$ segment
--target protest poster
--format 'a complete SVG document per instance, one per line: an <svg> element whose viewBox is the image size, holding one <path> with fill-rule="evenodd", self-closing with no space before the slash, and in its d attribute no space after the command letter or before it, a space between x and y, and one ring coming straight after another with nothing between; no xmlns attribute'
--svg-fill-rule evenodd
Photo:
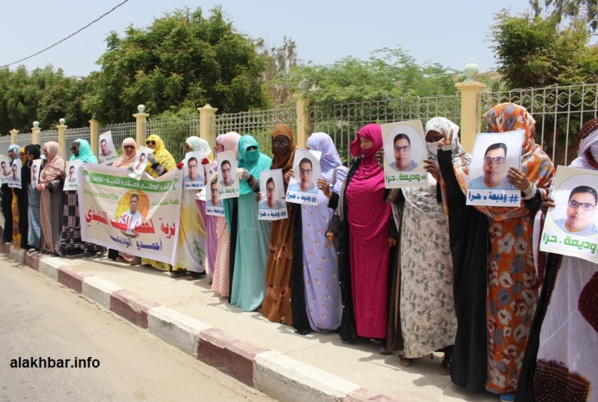
<svg viewBox="0 0 598 402"><path fill-rule="evenodd" d="M321 174L320 162L321 152L313 150L302 150L296 149L293 164L293 175L289 182L286 195L286 202L310 205L318 205L318 192L317 181Z"/></svg>
<svg viewBox="0 0 598 402"><path fill-rule="evenodd" d="M108 131L99 135L99 148L98 159L101 164L109 164L113 162L118 158L118 154L114 145L111 133L111 131Z"/></svg>
<svg viewBox="0 0 598 402"><path fill-rule="evenodd" d="M8 180L11 174L12 174L11 169L11 161L10 157L6 156L0 156L0 184L3 184L8 183Z"/></svg>
<svg viewBox="0 0 598 402"><path fill-rule="evenodd" d="M201 191L196 197L206 202L206 215L225 217L224 210L223 201L219 199L217 184L216 182L209 182Z"/></svg>
<svg viewBox="0 0 598 402"><path fill-rule="evenodd" d="M522 129L503 133L481 133L476 136L468 178L467 205L517 207L521 206L521 191L508 181L507 172L511 166L521 170L521 153L522 143L525 133Z"/></svg>
<svg viewBox="0 0 598 402"><path fill-rule="evenodd" d="M540 239L540 250L547 252L576 257L598 264L598 216L596 212L598 200L598 172L590 170L558 166L554 180L552 196L556 206L548 209L543 230Z"/></svg>
<svg viewBox="0 0 598 402"><path fill-rule="evenodd" d="M177 243L179 234L180 212L180 202L182 193L182 170L175 169L155 179L151 178L138 180L129 177L127 170L102 165L84 164L79 169L80 190L78 194L81 220L81 234L83 240L130 254L171 264L176 264Z"/></svg>
<svg viewBox="0 0 598 402"><path fill-rule="evenodd" d="M284 191L284 186L283 182L282 169L274 169L270 170L265 170L260 172L260 185L261 201L258 207L258 220L277 220L286 219L288 216L286 203L283 199Z"/></svg>
<svg viewBox="0 0 598 402"><path fill-rule="evenodd" d="M147 164L148 164L147 155L153 153L153 151L150 147L140 146L135 156L135 160L132 166L132 170L129 174L129 178L130 177L134 179L139 180L145 171Z"/></svg>
<svg viewBox="0 0 598 402"><path fill-rule="evenodd" d="M72 161L68 161L66 165L66 170L65 168L66 175L63 190L66 191L78 190L78 177L77 173L82 164L82 160L74 160Z"/></svg>
<svg viewBox="0 0 598 402"><path fill-rule="evenodd" d="M385 188L418 187L427 186L429 181L428 174L424 168L425 150L426 152L424 130L420 120L414 120L412 121L399 122L384 124L381 125L382 133L384 141L384 161L383 165L385 181Z"/></svg>
<svg viewBox="0 0 598 402"><path fill-rule="evenodd" d="M42 160L43 159L36 159L32 161L31 168L31 184L33 187L37 184L39 184L39 178L41 170Z"/></svg>
<svg viewBox="0 0 598 402"><path fill-rule="evenodd" d="M239 183L236 171L238 166L233 151L225 151L217 154L218 168L218 172L219 174L217 183L218 197L221 200L231 198L239 198Z"/></svg>
<svg viewBox="0 0 598 402"><path fill-rule="evenodd" d="M198 151L194 152L187 152L185 156L184 163L184 169L185 173L184 180L184 190L201 190L204 186L204 171L203 167L201 163L203 159L203 151Z"/></svg>
<svg viewBox="0 0 598 402"><path fill-rule="evenodd" d="M10 169L10 173L8 177L8 188L14 188L21 189L21 170L22 164L21 160L18 158L13 161Z"/></svg>

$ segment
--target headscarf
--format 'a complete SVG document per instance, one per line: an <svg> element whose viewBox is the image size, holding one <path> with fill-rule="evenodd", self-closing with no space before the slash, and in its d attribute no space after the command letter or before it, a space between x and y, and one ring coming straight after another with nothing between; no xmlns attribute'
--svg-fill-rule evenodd
<svg viewBox="0 0 598 402"><path fill-rule="evenodd" d="M513 103L503 103L494 107L483 115L488 125L488 132L499 133L521 129L525 131L525 137L522 145L521 166L521 171L541 191L543 199L547 194L547 190L555 170L551 160L542 149L534 140L535 132L535 121L525 108ZM514 208L475 206L479 210L497 222L527 215L529 211L523 202L520 207ZM467 194L467 178L461 169L455 166L455 171L460 185L465 194Z"/></svg>
<svg viewBox="0 0 598 402"><path fill-rule="evenodd" d="M225 151L233 151L236 159L238 157L238 142L241 136L235 132L229 132L221 136L221 144Z"/></svg>
<svg viewBox="0 0 598 402"><path fill-rule="evenodd" d="M345 179L348 172L348 169L343 165L340 157L332 139L328 134L321 132L311 134L306 143L308 149L320 151L322 152L320 160L321 174L322 178L323 178L333 185L332 190L337 193L340 193L342 183Z"/></svg>
<svg viewBox="0 0 598 402"><path fill-rule="evenodd" d="M434 117L427 122L425 126L425 132L426 136L430 131L435 131L441 134L445 134L449 138L451 131L453 132L452 143L452 159L453 165L458 166L464 169L468 168L471 161L471 155L466 152L462 147L459 141L458 132L459 134L459 126L444 117ZM427 159L432 161L437 162L437 153L432 151L431 153L428 148Z"/></svg>
<svg viewBox="0 0 598 402"><path fill-rule="evenodd" d="M61 176L64 171L66 165L61 153L60 146L57 142L51 141L44 143L44 145L47 150L48 155L46 164L40 175L40 183L46 183L56 179Z"/></svg>
<svg viewBox="0 0 598 402"><path fill-rule="evenodd" d="M224 138L224 134L221 134L217 136L215 140L216 144L220 146L221 147L223 146L222 139ZM216 155L221 152L223 152L220 150L215 152Z"/></svg>
<svg viewBox="0 0 598 402"><path fill-rule="evenodd" d="M155 141L155 145L153 151L153 153L158 163L164 167L166 171L169 171L176 168L176 163L174 159L168 150L166 150L163 140L157 135L151 134L146 141ZM158 176L157 171L156 173L148 162L146 170L151 176L156 177Z"/></svg>
<svg viewBox="0 0 598 402"><path fill-rule="evenodd" d="M243 135L240 139L238 144L239 152L238 167L248 170L251 175L259 180L261 171L269 169L272 162L272 158L260 152L259 145L255 138L250 135ZM240 194L243 195L249 194L253 191L245 180L240 180ZM256 150L248 151L247 149L255 145Z"/></svg>
<svg viewBox="0 0 598 402"><path fill-rule="evenodd" d="M79 156L71 155L70 159L71 161L76 160L81 160L82 162L96 164L98 163L98 159L93 153L90 145L88 141L83 139L76 139L73 143L78 143L79 147Z"/></svg>
<svg viewBox="0 0 598 402"><path fill-rule="evenodd" d="M294 160L294 156L296 147L295 141L293 133L291 129L288 125L284 124L278 124L274 129L271 136L271 140L274 141L275 138L282 135L287 138L290 142L290 151L285 155L275 155L272 162L271 169L282 169L283 177L288 170L292 169L292 165Z"/></svg>
<svg viewBox="0 0 598 402"><path fill-rule="evenodd" d="M348 218L354 228L363 229L361 234L364 241L368 241L387 225L390 214L390 204L385 204L383 208L372 210L372 205L378 205L382 197L380 192L384 190L384 173L382 168L377 165L375 158L375 153L383 148L383 143L381 126L377 124L368 124L359 130L355 139L350 146L350 153L355 157L362 155L361 162L350 181L347 191L354 191L363 196L353 201L351 205L352 211L348 214ZM363 150L359 142L360 136L374 142L371 148Z"/></svg>
<svg viewBox="0 0 598 402"><path fill-rule="evenodd" d="M13 161L19 157L20 148L21 147L16 144L10 144L8 148L8 152L12 151L11 150L15 152L15 159L14 157L11 161L11 165Z"/></svg>
<svg viewBox="0 0 598 402"><path fill-rule="evenodd" d="M34 160L36 159L40 159L40 153L41 155L40 146L36 144L29 144L24 148L26 153L28 153L32 155Z"/></svg>
<svg viewBox="0 0 598 402"><path fill-rule="evenodd" d="M115 167L126 168L134 163L137 152L137 148L136 143L134 138L128 137L123 140L122 145L123 154L114 162L112 166ZM125 146L133 146L134 150L131 156L127 156L125 152Z"/></svg>
<svg viewBox="0 0 598 402"><path fill-rule="evenodd" d="M334 143L332 139L328 134L321 132L310 134L306 144L308 149L322 151L320 162L322 173L330 171L337 167L342 165L342 162Z"/></svg>
<svg viewBox="0 0 598 402"><path fill-rule="evenodd" d="M598 154L598 118L594 118L583 125L580 132L579 137L578 157L569 165L572 167L594 170L598 169L598 161L595 159Z"/></svg>
<svg viewBox="0 0 598 402"><path fill-rule="evenodd" d="M213 154L211 148L208 143L208 142L201 138L196 136L192 136L187 138L186 142L194 152L199 152L199 151L203 152L203 157L209 160L213 160Z"/></svg>

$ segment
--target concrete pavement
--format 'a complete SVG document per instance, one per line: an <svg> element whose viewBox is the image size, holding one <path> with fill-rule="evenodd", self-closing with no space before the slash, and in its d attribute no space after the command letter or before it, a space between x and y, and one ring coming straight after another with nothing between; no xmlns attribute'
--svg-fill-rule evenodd
<svg viewBox="0 0 598 402"><path fill-rule="evenodd" d="M304 336L295 334L292 327L267 321L261 314L243 312L212 293L207 278L187 282L186 277L170 278L168 273L141 266L134 267L102 258L89 259L52 257L18 251L8 244L2 242L2 251L10 258L33 269L127 319L166 342L272 397L282 401L366 401L370 400L425 401L498 401L497 395L469 393L453 385L448 377L438 373L442 355L417 360L409 368L400 367L397 353L387 356L378 354L378 343L368 342L353 345L343 345L337 334L311 334Z"/></svg>

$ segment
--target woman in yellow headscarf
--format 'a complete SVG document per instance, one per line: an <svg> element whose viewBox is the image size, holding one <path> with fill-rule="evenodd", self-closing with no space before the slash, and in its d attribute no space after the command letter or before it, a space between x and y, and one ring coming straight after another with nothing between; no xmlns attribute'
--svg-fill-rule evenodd
<svg viewBox="0 0 598 402"><path fill-rule="evenodd" d="M176 162L168 150L166 150L163 140L157 135L151 134L146 141L146 145L153 150L153 154L148 154L147 157L148 163L146 167L146 173L153 177L158 177L171 170L176 168ZM164 270L173 270L170 264L143 258L141 260L142 265L148 264L157 269Z"/></svg>

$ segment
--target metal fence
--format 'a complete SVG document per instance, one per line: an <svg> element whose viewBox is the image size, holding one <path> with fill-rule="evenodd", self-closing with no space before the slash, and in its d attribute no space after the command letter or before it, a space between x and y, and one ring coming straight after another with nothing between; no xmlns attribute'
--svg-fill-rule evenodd
<svg viewBox="0 0 598 402"><path fill-rule="evenodd" d="M290 126L295 133L296 129L296 121L297 117L295 108L287 109L276 109L216 115L211 124L217 135L233 131L243 135L248 134L253 136L259 143L261 152L267 154L271 155L271 143L270 136L275 126L279 124L286 124Z"/></svg>
<svg viewBox="0 0 598 402"><path fill-rule="evenodd" d="M556 165L561 164L566 165L575 157L578 132L582 125L589 120L598 116L598 83L540 88L533 88L483 92L481 96L481 113L499 103L512 102L525 106L536 120L536 141L542 145ZM461 96L458 92L450 96L416 97L326 105L315 104L308 107L309 122L308 131L313 132L326 132L333 138L344 162L350 163L348 148L358 129L369 122L384 123L418 119L424 122L435 116L443 116L460 125L461 105ZM282 123L290 125L295 133L297 117L296 108L287 108L216 115L210 123L212 129L217 135L232 131L252 135L258 140L262 152L271 154L270 134L275 126ZM199 135L199 115L193 112L190 116L149 119L146 126L146 136L155 133L164 139L166 146L178 162L184 155L184 141L188 136ZM110 130L114 143L118 146L127 137L135 138L136 128L135 122L106 125L100 128L100 133ZM72 141L77 138L89 139L90 133L89 128L67 129L65 142L68 150ZM58 131L41 131L39 138L40 145L49 140L58 141ZM17 144L24 146L31 142L31 132L17 135ZM0 153L5 153L10 141L10 136L1 136L0 141Z"/></svg>
<svg viewBox="0 0 598 402"><path fill-rule="evenodd" d="M567 165L576 157L577 149L577 140L580 129L584 123L598 116L598 84L581 84L568 86L555 86L543 88L531 88L482 93L482 113L497 104L505 102L513 102L526 107L536 121L536 141L541 144L555 165Z"/></svg>
<svg viewBox="0 0 598 402"><path fill-rule="evenodd" d="M172 155L176 161L184 160L184 145L185 139L191 136L199 136L199 115L195 112L183 117L158 118L148 119L146 126L146 137L152 134L158 135L164 142L166 148Z"/></svg>
<svg viewBox="0 0 598 402"><path fill-rule="evenodd" d="M426 121L433 117L439 116L446 117L459 125L460 119L461 107L460 93L451 96L415 97L350 103L346 104L321 105L312 105L309 109L310 132L324 132L330 135L333 139L344 163L350 164L349 146L359 128L369 123L385 123L412 120L419 120Z"/></svg>

